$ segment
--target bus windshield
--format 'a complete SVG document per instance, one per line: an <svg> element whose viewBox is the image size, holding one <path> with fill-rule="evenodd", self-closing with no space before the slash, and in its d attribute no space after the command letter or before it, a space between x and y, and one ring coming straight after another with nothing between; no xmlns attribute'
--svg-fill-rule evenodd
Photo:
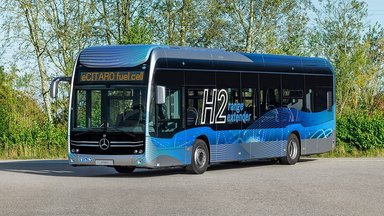
<svg viewBox="0 0 384 216"><path fill-rule="evenodd" d="M144 87L104 87L95 88L95 86L91 88L81 87L77 87L74 92L73 115L73 122L72 126L74 131L101 130L124 132L143 133L144 129L146 93L146 88Z"/></svg>

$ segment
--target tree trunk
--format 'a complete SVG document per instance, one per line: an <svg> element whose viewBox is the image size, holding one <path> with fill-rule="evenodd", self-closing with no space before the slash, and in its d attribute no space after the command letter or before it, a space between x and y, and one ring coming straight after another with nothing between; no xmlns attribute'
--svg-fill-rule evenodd
<svg viewBox="0 0 384 216"><path fill-rule="evenodd" d="M105 0L102 1L103 11L103 17L105 25L105 34L108 45L111 45L111 32L109 22L109 18L107 12L107 8Z"/></svg>
<svg viewBox="0 0 384 216"><path fill-rule="evenodd" d="M37 60L38 60L38 66L40 78L40 87L43 99L46 112L49 122L53 122L51 107L49 96L49 87L47 83L47 72L44 63L42 53L43 55L43 47L40 40L39 35L38 19L39 11L30 11L30 10L27 5L22 4L22 6L25 18L27 22L28 28L30 35L29 34L30 41L34 48ZM35 14L31 13L35 12Z"/></svg>
<svg viewBox="0 0 384 216"><path fill-rule="evenodd" d="M49 122L53 122L52 114L51 109L51 105L49 97L49 87L47 83L48 78L47 75L46 67L45 67L41 53L39 50L39 47L35 48L36 53L38 62L38 66L40 74L41 91L43 98L45 107Z"/></svg>
<svg viewBox="0 0 384 216"><path fill-rule="evenodd" d="M123 23L122 27L123 27L122 31L123 35L123 40L125 39L126 41L129 32L130 18L130 8L131 0L124 0L122 3L122 11Z"/></svg>
<svg viewBox="0 0 384 216"><path fill-rule="evenodd" d="M174 41L173 34L173 29L174 25L173 21L174 17L172 17L173 5L173 0L167 0L166 6L167 14L167 44L172 45Z"/></svg>
<svg viewBox="0 0 384 216"><path fill-rule="evenodd" d="M250 0L250 6L249 17L248 28L246 32L246 52L251 52L252 50L252 40L253 32L254 14L254 0Z"/></svg>
<svg viewBox="0 0 384 216"><path fill-rule="evenodd" d="M183 0L181 11L180 24L180 33L179 46L184 46L185 44L186 37L186 33L188 28L188 24L187 17L188 11L190 7L190 0Z"/></svg>

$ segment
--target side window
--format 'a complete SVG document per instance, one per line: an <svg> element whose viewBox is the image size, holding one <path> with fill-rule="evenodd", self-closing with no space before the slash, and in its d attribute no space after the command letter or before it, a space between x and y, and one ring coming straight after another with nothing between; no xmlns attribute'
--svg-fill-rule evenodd
<svg viewBox="0 0 384 216"><path fill-rule="evenodd" d="M293 108L298 110L302 110L303 108L303 101L304 103L303 96L303 90L297 90L287 89L283 89L283 95L282 106L284 107Z"/></svg>
<svg viewBox="0 0 384 216"><path fill-rule="evenodd" d="M217 130L234 129L241 129L242 123L243 121L239 117L243 114L244 110L244 106L242 105L241 96L240 80L241 81L240 73L232 73L222 72L220 73L216 73L216 87L218 90L223 89L226 91L228 96L227 105L224 109L222 114L226 117L226 124L216 124ZM222 107L222 101L218 103L218 107Z"/></svg>
<svg viewBox="0 0 384 216"><path fill-rule="evenodd" d="M165 104L158 105L157 109L158 111L158 128L159 136L162 137L171 137L173 136L175 132L179 131L182 129L181 112L181 90L177 89L166 89L166 93Z"/></svg>
<svg viewBox="0 0 384 216"><path fill-rule="evenodd" d="M306 97L306 107L309 111L314 112L320 112L326 110L332 110L332 107L334 103L333 93L332 88L333 90L333 80L332 76L306 76L305 80L306 84L305 99Z"/></svg>
<svg viewBox="0 0 384 216"><path fill-rule="evenodd" d="M182 92L181 88L184 84L184 71L176 71L158 70L155 74L155 85L166 86L166 94L165 103L160 105L155 105L156 109L155 111L156 115L156 119L155 130L159 137L172 137L176 133L182 129L182 101ZM154 90L154 95L156 95L156 90ZM151 121L149 125L151 127Z"/></svg>
<svg viewBox="0 0 384 216"><path fill-rule="evenodd" d="M195 127L201 125L203 109L204 89L215 89L215 82L216 78L215 76L215 72L205 71L185 71L185 91L184 95L185 101L185 108L184 112L186 117L185 123L187 128ZM208 122L207 126L212 126Z"/></svg>
<svg viewBox="0 0 384 216"><path fill-rule="evenodd" d="M255 120L257 119L257 115L256 110L257 112L256 105L257 101L256 99L256 95L257 89L247 88L243 88L242 91L242 100L244 105L244 109L245 113L250 114L251 114L251 120Z"/></svg>
<svg viewBox="0 0 384 216"><path fill-rule="evenodd" d="M296 75L282 75L282 106L298 110L304 110L304 76Z"/></svg>
<svg viewBox="0 0 384 216"><path fill-rule="evenodd" d="M258 87L259 83L258 78L259 75L256 73L243 73L242 75L241 73L242 89L242 100L244 104L245 108L245 112L251 114L251 121L248 123L251 123L258 118L258 95Z"/></svg>
<svg viewBox="0 0 384 216"><path fill-rule="evenodd" d="M187 92L187 107L186 105L187 126L188 128L200 125L201 119L202 108L203 102L203 97L204 89L188 89Z"/></svg>
<svg viewBox="0 0 384 216"><path fill-rule="evenodd" d="M228 99L229 103L240 103L240 93L239 88L226 88L226 89L228 93L229 98Z"/></svg>
<svg viewBox="0 0 384 216"><path fill-rule="evenodd" d="M260 117L269 112L281 106L281 102L280 81L280 75L268 74L260 74L260 90L259 94L260 110Z"/></svg>

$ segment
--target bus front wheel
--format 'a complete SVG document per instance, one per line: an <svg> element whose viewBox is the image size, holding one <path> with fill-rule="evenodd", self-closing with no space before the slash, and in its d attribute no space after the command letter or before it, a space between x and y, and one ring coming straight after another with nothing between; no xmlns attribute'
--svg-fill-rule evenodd
<svg viewBox="0 0 384 216"><path fill-rule="evenodd" d="M124 173L128 174L129 173L133 173L133 172L135 169L135 167L123 166L114 166L114 169L119 173Z"/></svg>
<svg viewBox="0 0 384 216"><path fill-rule="evenodd" d="M207 170L209 162L209 153L207 145L204 140L198 139L197 139L194 144L192 150L191 161L191 165L187 166L187 170L193 173L197 174L201 174L205 172Z"/></svg>
<svg viewBox="0 0 384 216"><path fill-rule="evenodd" d="M298 137L294 134L290 134L290 137L289 135L288 140L286 150L286 156L281 158L279 160L281 164L289 165L293 165L299 160L300 154L300 143Z"/></svg>

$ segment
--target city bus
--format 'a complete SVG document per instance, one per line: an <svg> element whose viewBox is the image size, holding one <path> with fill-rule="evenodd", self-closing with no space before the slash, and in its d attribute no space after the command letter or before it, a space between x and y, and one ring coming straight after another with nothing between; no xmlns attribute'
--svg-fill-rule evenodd
<svg viewBox="0 0 384 216"><path fill-rule="evenodd" d="M186 167L191 173L202 174L212 164L236 161L248 161L262 159L278 160L282 164L294 165L302 155L309 155L327 152L335 148L335 73L329 61L321 58L235 52L218 49L183 47L156 45L124 45L120 46L98 46L86 48L78 55L71 77L56 77L51 84L51 96L56 97L59 82L70 81L70 94L68 126L68 155L70 164L76 166L96 165L114 167L118 173L131 173L136 168Z"/></svg>

